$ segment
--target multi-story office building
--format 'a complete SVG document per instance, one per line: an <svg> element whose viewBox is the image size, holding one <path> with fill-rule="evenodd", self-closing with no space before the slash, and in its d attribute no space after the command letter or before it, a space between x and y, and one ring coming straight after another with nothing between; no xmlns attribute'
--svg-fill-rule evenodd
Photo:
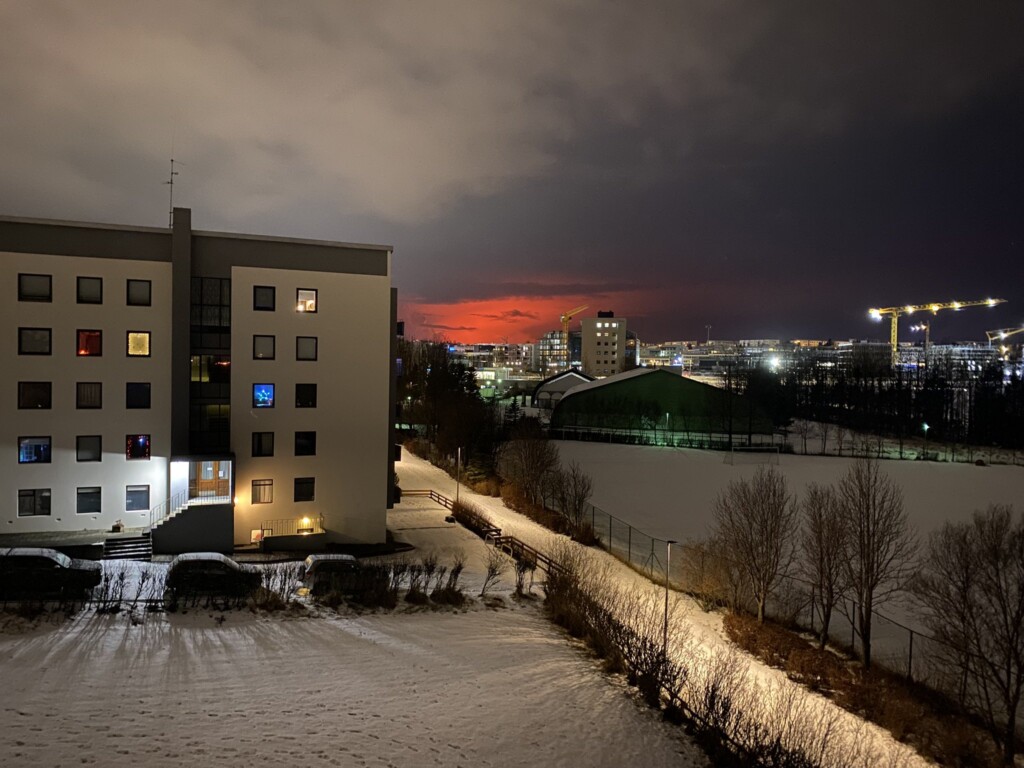
<svg viewBox="0 0 1024 768"><path fill-rule="evenodd" d="M599 312L597 318L582 318L582 339L581 344L583 373L596 378L617 374L626 370L626 351L627 347L626 318L614 318L614 312Z"/></svg>
<svg viewBox="0 0 1024 768"><path fill-rule="evenodd" d="M392 494L395 314L390 247L194 231L189 209L175 209L170 230L0 217L0 283L9 294L0 311L4 329L0 358L8 372L0 384L1 444L8 446L0 464L4 532L107 530L116 525L152 529L154 550L226 549L267 537L300 537L309 549L331 542L383 542L386 510Z"/></svg>

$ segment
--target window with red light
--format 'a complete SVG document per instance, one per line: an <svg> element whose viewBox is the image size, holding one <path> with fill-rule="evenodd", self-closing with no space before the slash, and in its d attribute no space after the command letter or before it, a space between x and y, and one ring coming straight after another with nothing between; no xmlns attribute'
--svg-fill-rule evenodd
<svg viewBox="0 0 1024 768"><path fill-rule="evenodd" d="M77 356L98 356L102 355L102 331L98 330L77 330Z"/></svg>
<svg viewBox="0 0 1024 768"><path fill-rule="evenodd" d="M143 459L150 459L151 451L151 446L150 435L126 435L126 459L130 460Z"/></svg>

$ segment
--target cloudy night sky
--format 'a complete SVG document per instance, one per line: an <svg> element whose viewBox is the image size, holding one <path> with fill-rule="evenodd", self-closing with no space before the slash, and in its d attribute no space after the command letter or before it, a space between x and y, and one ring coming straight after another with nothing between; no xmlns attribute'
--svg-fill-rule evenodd
<svg viewBox="0 0 1024 768"><path fill-rule="evenodd" d="M616 311L645 342L672 339L725 338L887 338L887 328L867 319L868 307L1001 297L1005 306L938 315L932 338L984 338L983 330L1024 323L1024 2L601 2L597 0L345 2L63 2L0 0L0 214L165 227L167 220L169 158L180 161L174 204L192 208L195 228L390 244L407 336L472 341L526 341L558 326L559 313L579 305Z"/></svg>

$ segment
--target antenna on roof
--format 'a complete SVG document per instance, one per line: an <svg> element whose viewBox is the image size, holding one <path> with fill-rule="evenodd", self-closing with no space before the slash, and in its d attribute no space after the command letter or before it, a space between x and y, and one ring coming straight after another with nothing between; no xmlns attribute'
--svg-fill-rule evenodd
<svg viewBox="0 0 1024 768"><path fill-rule="evenodd" d="M172 148L172 156L170 160L170 173L168 181L165 181L164 184L169 186L169 228L173 227L173 195L174 177L180 174L174 170L176 160L173 157L173 145ZM184 165L184 164L179 161L179 165Z"/></svg>

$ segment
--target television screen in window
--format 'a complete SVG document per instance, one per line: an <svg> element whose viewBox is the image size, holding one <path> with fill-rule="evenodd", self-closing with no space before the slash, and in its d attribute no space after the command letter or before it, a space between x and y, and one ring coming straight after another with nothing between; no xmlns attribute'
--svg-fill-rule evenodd
<svg viewBox="0 0 1024 768"><path fill-rule="evenodd" d="M253 407L258 408L270 408L274 407L275 388L274 384L253 384Z"/></svg>

